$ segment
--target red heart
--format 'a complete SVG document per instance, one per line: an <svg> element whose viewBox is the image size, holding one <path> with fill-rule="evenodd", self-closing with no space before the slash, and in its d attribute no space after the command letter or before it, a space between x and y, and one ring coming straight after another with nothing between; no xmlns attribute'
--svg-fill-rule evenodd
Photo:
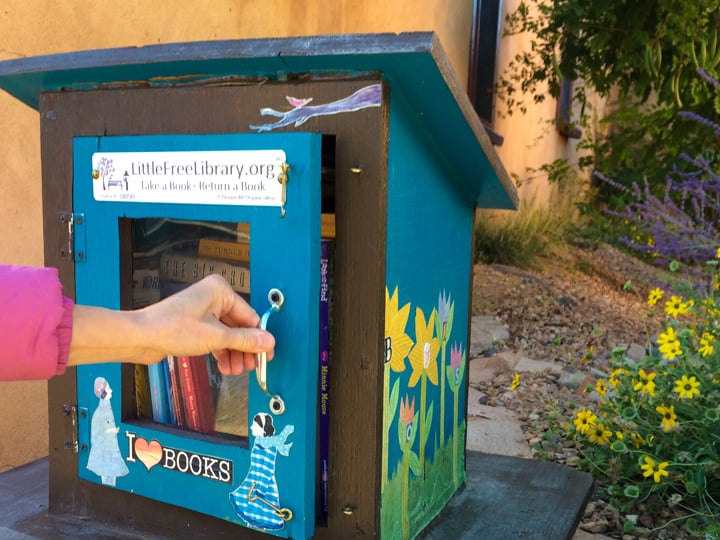
<svg viewBox="0 0 720 540"><path fill-rule="evenodd" d="M162 460L163 449L159 442L155 440L153 440L148 443L144 438L137 438L134 443L134 449L137 457L145 466L148 471Z"/></svg>

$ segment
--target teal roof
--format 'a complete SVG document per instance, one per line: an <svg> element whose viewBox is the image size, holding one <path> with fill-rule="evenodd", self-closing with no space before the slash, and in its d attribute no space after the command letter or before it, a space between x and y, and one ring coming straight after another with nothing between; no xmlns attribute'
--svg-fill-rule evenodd
<svg viewBox="0 0 720 540"><path fill-rule="evenodd" d="M38 109L39 97L43 92L123 87L183 84L213 79L242 77L281 80L292 74L310 74L314 76L380 74L409 104L434 137L438 148L451 164L455 164L465 192L470 194L480 208L516 208L518 199L515 188L503 166L435 34L430 31L396 34L362 34L283 38L194 42L84 51L0 61L0 87L32 108Z"/></svg>

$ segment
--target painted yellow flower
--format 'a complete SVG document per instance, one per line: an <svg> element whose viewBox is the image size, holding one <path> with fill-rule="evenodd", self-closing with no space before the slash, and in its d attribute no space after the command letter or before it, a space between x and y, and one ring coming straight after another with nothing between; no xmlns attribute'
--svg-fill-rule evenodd
<svg viewBox="0 0 720 540"><path fill-rule="evenodd" d="M672 317L677 317L681 315L687 314L692 304L690 303L683 302L682 297L672 295L670 300L665 303L665 313Z"/></svg>
<svg viewBox="0 0 720 540"><path fill-rule="evenodd" d="M702 334L700 342L700 346L698 349L698 351L704 358L713 354L714 350L715 337L711 334L706 332Z"/></svg>
<svg viewBox="0 0 720 540"><path fill-rule="evenodd" d="M669 473L667 469L669 462L656 463L653 459L646 455L644 458L645 463L640 467L643 471L643 476L647 478L652 476L655 483L659 483L663 477L667 477Z"/></svg>
<svg viewBox="0 0 720 540"><path fill-rule="evenodd" d="M654 380L657 374L653 372L649 373L649 374L644 371L644 369L640 369L638 373L641 380L636 383L633 388L636 391L653 396L654 396L655 384Z"/></svg>
<svg viewBox="0 0 720 540"><path fill-rule="evenodd" d="M651 290L648 296L647 302L648 306L654 306L661 299L663 295L663 291L658 288L654 288L656 289Z"/></svg>
<svg viewBox="0 0 720 540"><path fill-rule="evenodd" d="M429 379L434 385L438 385L438 375L437 358L440 348L440 341L434 335L434 321L435 313L434 309L426 322L424 314L420 308L416 308L415 323L415 335L416 341L408 356L412 369L412 373L408 385L410 388L416 386L424 371Z"/></svg>
<svg viewBox="0 0 720 540"><path fill-rule="evenodd" d="M585 409L578 412L573 422L578 432L582 434L588 435L592 426L594 426L597 416L593 414L591 410Z"/></svg>
<svg viewBox="0 0 720 540"><path fill-rule="evenodd" d="M674 392L678 394L681 399L691 399L695 396L700 394L700 383L694 375L689 378L685 375L681 375L683 376L675 382Z"/></svg>
<svg viewBox="0 0 720 540"><path fill-rule="evenodd" d="M667 406L661 405L656 407L656 411L662 415L662 427L665 432L669 432L677 428L677 416L674 410L674 405Z"/></svg>
<svg viewBox="0 0 720 540"><path fill-rule="evenodd" d="M588 436L590 442L596 443L603 446L609 443L610 437L612 436L612 432L605 428L604 424L600 423L597 423L589 429Z"/></svg>
<svg viewBox="0 0 720 540"><path fill-rule="evenodd" d="M521 380L520 381L520 376L518 372L515 372L510 386L509 389L510 391L514 391L515 389L519 387Z"/></svg>
<svg viewBox="0 0 720 540"><path fill-rule="evenodd" d="M386 289L385 320L385 341L386 345L385 349L386 353L385 362L389 363L393 371L398 372L404 371L405 367L405 359L413 345L412 341L405 331L410 311L410 303L405 304L402 308L399 308L398 292L398 288L396 287L391 297L387 288Z"/></svg>

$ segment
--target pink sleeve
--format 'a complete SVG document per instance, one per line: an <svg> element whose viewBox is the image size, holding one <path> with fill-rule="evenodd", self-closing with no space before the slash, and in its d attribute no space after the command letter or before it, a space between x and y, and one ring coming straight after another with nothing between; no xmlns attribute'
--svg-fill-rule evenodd
<svg viewBox="0 0 720 540"><path fill-rule="evenodd" d="M48 379L65 371L72 333L72 300L63 296L57 270L53 268L34 268L0 264L0 342L3 346L0 362L0 380Z"/></svg>

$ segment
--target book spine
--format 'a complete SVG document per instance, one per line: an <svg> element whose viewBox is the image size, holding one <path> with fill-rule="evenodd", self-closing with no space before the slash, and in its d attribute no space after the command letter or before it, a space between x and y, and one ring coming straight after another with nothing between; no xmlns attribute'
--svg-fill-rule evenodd
<svg viewBox="0 0 720 540"><path fill-rule="evenodd" d="M250 261L250 246L249 242L236 242L220 240L208 238L201 238L198 243L198 255L202 257L225 259L242 262L246 262Z"/></svg>
<svg viewBox="0 0 720 540"><path fill-rule="evenodd" d="M215 433L215 409L210 376L208 365L208 357L213 355L194 356L191 365L193 383L195 390L196 399L200 428L198 431L205 433ZM214 362L214 358L209 359Z"/></svg>
<svg viewBox="0 0 720 540"><path fill-rule="evenodd" d="M181 384L187 428L202 433L212 433L214 429L214 420L208 423L209 411L206 403L209 396L211 408L212 406L211 396L209 394L209 382L206 371L207 389L203 388L199 375L198 364L205 365L205 356L179 356L178 361L178 368Z"/></svg>
<svg viewBox="0 0 720 540"><path fill-rule="evenodd" d="M167 358L168 371L170 382L171 402L175 418L175 425L182 427L186 427L187 423L185 419L184 409L184 405L182 397L182 386L180 382L179 367L179 361L180 357L176 357L172 356Z"/></svg>
<svg viewBox="0 0 720 540"><path fill-rule="evenodd" d="M318 430L319 436L318 446L319 458L319 476L320 502L319 515L324 522L327 518L328 510L328 486L329 430L329 358L330 354L329 345L329 300L330 288L329 273L330 241L322 240L321 245L320 274L319 334L319 368L320 378L319 382L320 398L320 404Z"/></svg>
<svg viewBox="0 0 720 540"><path fill-rule="evenodd" d="M250 293L250 271L248 266L185 254L164 254L161 259L160 272L160 277L165 280L184 283L193 283L211 274L218 274L224 277L235 291L239 293Z"/></svg>
<svg viewBox="0 0 720 540"><path fill-rule="evenodd" d="M152 409L153 420L157 422L166 423L171 423L168 398L165 381L164 366L165 361L161 361L148 366L148 376L150 385Z"/></svg>
<svg viewBox="0 0 720 540"><path fill-rule="evenodd" d="M162 361L164 384L164 388L168 405L168 409L169 423L176 426L178 422L176 417L175 408L173 402L174 398L172 384L170 369L170 364L172 360L172 357L168 357Z"/></svg>

